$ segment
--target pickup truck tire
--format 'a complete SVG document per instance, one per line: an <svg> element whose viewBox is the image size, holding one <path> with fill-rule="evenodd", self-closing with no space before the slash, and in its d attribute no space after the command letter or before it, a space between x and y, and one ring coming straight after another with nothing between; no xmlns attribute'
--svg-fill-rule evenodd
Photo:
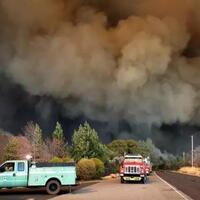
<svg viewBox="0 0 200 200"><path fill-rule="evenodd" d="M46 189L47 193L51 195L55 195L59 193L61 189L61 185L59 181L55 180L52 180L48 181L48 182L46 186Z"/></svg>

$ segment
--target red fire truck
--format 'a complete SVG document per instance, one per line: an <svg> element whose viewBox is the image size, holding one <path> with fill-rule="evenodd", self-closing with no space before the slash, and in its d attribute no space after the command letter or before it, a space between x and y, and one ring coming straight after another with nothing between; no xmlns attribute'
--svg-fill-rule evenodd
<svg viewBox="0 0 200 200"><path fill-rule="evenodd" d="M140 155L126 155L123 160L120 167L120 171L121 183L124 183L128 181L140 181L145 184L147 180L146 167L146 165L142 156Z"/></svg>
<svg viewBox="0 0 200 200"><path fill-rule="evenodd" d="M146 167L146 173L148 177L151 173L152 171L152 165L150 161L150 158L148 157L144 159Z"/></svg>

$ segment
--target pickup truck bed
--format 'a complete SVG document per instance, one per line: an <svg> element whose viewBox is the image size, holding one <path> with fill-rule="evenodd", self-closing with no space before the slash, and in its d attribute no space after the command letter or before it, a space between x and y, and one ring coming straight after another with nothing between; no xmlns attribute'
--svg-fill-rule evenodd
<svg viewBox="0 0 200 200"><path fill-rule="evenodd" d="M34 165L29 168L28 186L30 187L35 186L45 186L48 180L52 179L58 179L60 182L62 186L74 185L76 184L75 179L76 181L75 164L73 163L58 163L54 164L46 163L39 163L34 166Z"/></svg>

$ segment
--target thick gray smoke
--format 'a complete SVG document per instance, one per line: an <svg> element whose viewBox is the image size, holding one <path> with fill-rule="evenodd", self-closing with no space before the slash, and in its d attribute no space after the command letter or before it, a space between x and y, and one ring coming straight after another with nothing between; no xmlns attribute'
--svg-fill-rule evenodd
<svg viewBox="0 0 200 200"><path fill-rule="evenodd" d="M199 123L200 113L200 105L199 101L200 95L200 56L199 52L200 42L200 16L199 11L200 5L199 0L95 0L82 1L80 0L2 0L0 4L0 71L17 84L21 85L30 95L49 96L64 104L66 117L75 117L83 115L90 119L105 122L110 121L114 123L123 120L129 123L146 123L150 125L155 124L159 125L165 123L169 124L178 122L183 123Z"/></svg>

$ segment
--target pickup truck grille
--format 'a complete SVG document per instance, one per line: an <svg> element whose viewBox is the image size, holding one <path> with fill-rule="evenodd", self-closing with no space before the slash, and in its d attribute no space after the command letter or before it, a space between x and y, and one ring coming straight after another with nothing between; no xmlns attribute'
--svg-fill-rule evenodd
<svg viewBox="0 0 200 200"><path fill-rule="evenodd" d="M136 166L126 166L124 169L124 173L127 174L136 174L140 173L140 167Z"/></svg>

